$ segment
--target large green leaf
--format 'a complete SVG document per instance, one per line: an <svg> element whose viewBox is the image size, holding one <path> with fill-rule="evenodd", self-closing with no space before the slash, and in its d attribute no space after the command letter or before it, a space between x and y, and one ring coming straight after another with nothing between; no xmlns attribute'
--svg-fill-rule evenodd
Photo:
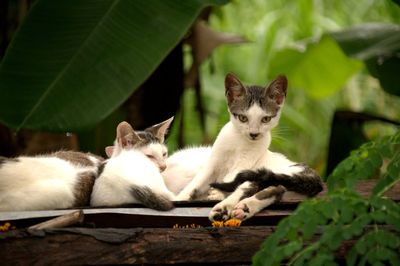
<svg viewBox="0 0 400 266"><path fill-rule="evenodd" d="M271 75L274 76L280 73L284 73L288 75L291 87L300 88L304 89L311 97L318 99L324 98L329 96L341 89L347 80L349 78L362 67L362 64L356 60L347 57L336 43L330 36L324 35L318 42L312 43L308 43L304 51L292 48L285 49L277 53L271 61Z"/></svg>
<svg viewBox="0 0 400 266"><path fill-rule="evenodd" d="M203 7L212 4L223 4L224 0L190 0L186 1L174 0L149 0L145 1L129 0L38 0L16 34L8 49L0 67L0 121L9 126L17 129L24 128L55 130L74 130L93 125L104 118L119 106L152 72L173 47L180 41Z"/></svg>
<svg viewBox="0 0 400 266"><path fill-rule="evenodd" d="M371 75L379 79L382 88L388 92L393 94L400 95L400 78L399 74L400 64L400 25L384 23L369 23L352 27L343 31L331 33L332 37L336 40L343 50L348 55L365 61L367 67Z"/></svg>

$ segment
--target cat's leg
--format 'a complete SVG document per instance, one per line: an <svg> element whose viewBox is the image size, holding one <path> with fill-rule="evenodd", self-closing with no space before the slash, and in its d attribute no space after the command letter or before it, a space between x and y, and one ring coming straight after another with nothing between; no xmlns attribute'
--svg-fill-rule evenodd
<svg viewBox="0 0 400 266"><path fill-rule="evenodd" d="M213 182L214 182L214 172L211 167L211 169L200 171L186 187L175 197L175 201L186 201L193 200L197 198L199 198L203 195L206 194L210 187L209 184Z"/></svg>
<svg viewBox="0 0 400 266"><path fill-rule="evenodd" d="M266 207L272 204L281 200L282 196L286 190L283 186L279 185L280 186L270 186L258 192L252 196L244 199L237 203L233 209L231 213L231 218L240 220L244 220L248 219Z"/></svg>
<svg viewBox="0 0 400 266"><path fill-rule="evenodd" d="M222 201L215 205L212 209L209 215L209 219L212 221L223 221L227 220L231 217L231 213L235 205L239 202L244 198L248 197L254 194L258 191L258 187L255 183L247 181L237 187L235 191Z"/></svg>

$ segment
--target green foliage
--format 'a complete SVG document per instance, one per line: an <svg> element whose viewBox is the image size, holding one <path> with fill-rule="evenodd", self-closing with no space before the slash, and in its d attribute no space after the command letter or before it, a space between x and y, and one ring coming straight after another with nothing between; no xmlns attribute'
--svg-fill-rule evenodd
<svg viewBox="0 0 400 266"><path fill-rule="evenodd" d="M309 96L318 99L325 98L334 94L341 90L344 83L352 76L361 69L362 65L360 62L348 58L342 51L338 45L330 36L325 35L316 43L311 43L302 51L298 49L290 48L277 52L275 56L271 59L271 76L276 76L281 73L285 73L290 81L290 86L305 90Z"/></svg>
<svg viewBox="0 0 400 266"><path fill-rule="evenodd" d="M384 89L390 93L400 96L400 90L398 86L399 81L398 72L400 65L400 59L398 55L400 52L400 25L383 23L367 23L369 24L359 25L352 27L340 32L334 32L332 35L342 48L348 55L365 61L368 71L379 80L382 87Z"/></svg>
<svg viewBox="0 0 400 266"><path fill-rule="evenodd" d="M27 128L46 130L71 131L96 124L121 105L143 81L145 81L170 51L183 37L203 7L212 4L220 4L226 1L216 0L202 1L198 0L182 1L175 0L163 1L152 0L146 1L109 0L97 1L90 0L80 1L68 1L38 0L20 27L8 49L0 67L0 121L8 126L18 129Z"/></svg>
<svg viewBox="0 0 400 266"><path fill-rule="evenodd" d="M388 198L384 197L384 193L400 180L400 131L392 136L365 144L355 151L339 165L328 179L328 194L321 198L308 200L299 205L293 214L280 222L275 233L265 240L260 250L253 258L254 265L278 265L285 261L289 261L289 265L336 265L334 254L345 240L358 239L347 255L346 260L347 265L400 265L400 205ZM376 175L380 176L370 196L366 198L355 192L354 187L357 181L370 178Z"/></svg>

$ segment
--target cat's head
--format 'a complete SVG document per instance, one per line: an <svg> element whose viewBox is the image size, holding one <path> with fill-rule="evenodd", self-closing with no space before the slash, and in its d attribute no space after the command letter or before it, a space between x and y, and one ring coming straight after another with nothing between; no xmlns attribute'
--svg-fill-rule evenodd
<svg viewBox="0 0 400 266"><path fill-rule="evenodd" d="M117 136L113 146L108 146L105 150L108 157L114 157L119 155L124 150L134 149L140 151L157 165L161 172L165 170L166 166L166 162L165 161L168 155L167 148L164 144L164 139L168 129L173 119L173 116L167 120L152 126L142 131L135 131L130 124L124 121L118 124L116 132Z"/></svg>
<svg viewBox="0 0 400 266"><path fill-rule="evenodd" d="M286 95L288 82L286 77L282 75L279 76L268 85L264 87L258 86L244 86L240 80L234 75L230 73L226 75L225 82L225 93L228 104L228 109L230 113L230 119L234 126L245 136L251 140L257 140L273 128L277 126Z"/></svg>

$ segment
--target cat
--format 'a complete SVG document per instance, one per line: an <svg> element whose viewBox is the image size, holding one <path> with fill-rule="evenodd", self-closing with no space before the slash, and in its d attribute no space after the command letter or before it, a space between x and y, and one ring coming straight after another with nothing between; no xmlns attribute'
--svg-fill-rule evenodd
<svg viewBox="0 0 400 266"><path fill-rule="evenodd" d="M84 206L89 204L90 191L96 179L98 168L104 159L87 153L68 151L59 151L52 154L30 157L26 156L22 156L15 158L0 157L0 211L14 211L39 210L61 208L67 208L77 206Z"/></svg>
<svg viewBox="0 0 400 266"><path fill-rule="evenodd" d="M171 118L161 123L153 126L143 131L134 131L132 127L126 122L122 122L117 128L117 137L113 146L106 147L106 154L111 157L104 162L101 173L94 185L90 201L92 206L111 206L130 203L141 203L150 208L158 210L169 210L174 207L172 201L175 195L168 190L160 173L166 168L167 148L164 144L164 138L173 118Z"/></svg>
<svg viewBox="0 0 400 266"><path fill-rule="evenodd" d="M213 186L221 189L212 191L209 199L223 200L213 207L209 215L209 220L226 220L232 218L243 220L249 218L261 209L279 200L288 188L280 184L271 185L266 188L254 185L254 181L245 181L238 186L237 181L242 180L244 170L256 170L255 174L249 176L263 178L264 171L272 171L273 174L280 175L290 178L309 181L316 186L318 191L322 189L321 180L317 173L304 164L299 164L291 161L281 154L268 150L271 142L271 130L278 125L287 92L287 79L284 75L279 76L267 86L244 86L240 80L230 72L225 78L225 92L230 120L220 131L212 147L211 152L203 168L193 178L189 183L177 196L174 200L183 201L198 199L209 193L210 185L214 182ZM223 186L214 183L229 183L235 189L231 194L225 193L233 191L229 189L222 190ZM299 191L307 195L308 191Z"/></svg>
<svg viewBox="0 0 400 266"><path fill-rule="evenodd" d="M121 122L117 127L117 136L114 147L106 147L106 153L112 157L107 160L93 154L73 151L60 151L46 155L30 156L22 156L14 158L0 157L0 211L23 211L57 209L88 206L111 205L118 205L128 203L141 203L151 208L165 210L173 208L172 200L173 194L166 189L160 173L165 168L166 148L163 143L165 133L173 118L171 118L161 123L142 131L135 132L127 122Z"/></svg>

